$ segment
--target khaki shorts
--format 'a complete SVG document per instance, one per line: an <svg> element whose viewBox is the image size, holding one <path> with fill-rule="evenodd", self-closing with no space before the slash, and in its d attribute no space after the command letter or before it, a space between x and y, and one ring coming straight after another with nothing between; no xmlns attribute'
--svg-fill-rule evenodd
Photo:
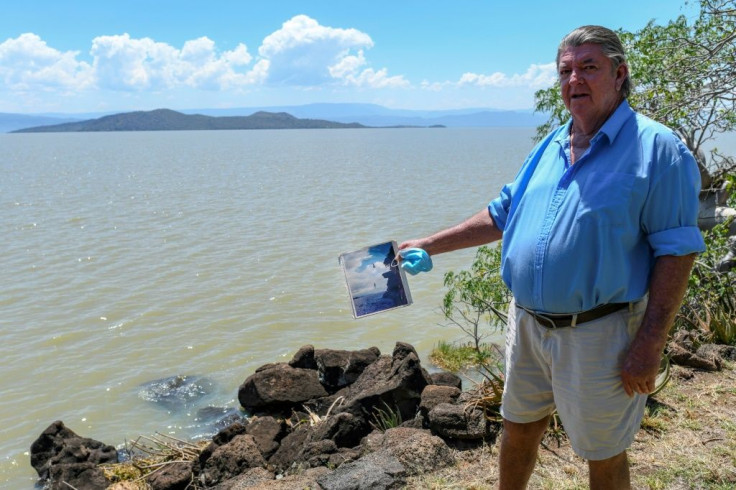
<svg viewBox="0 0 736 490"><path fill-rule="evenodd" d="M624 357L641 323L647 301L643 300L597 320L572 327L550 329L539 324L530 314L511 303L506 339L506 377L501 412L504 418L514 423L531 423L557 411L574 450L581 457L591 460L602 460L615 456L629 447L639 429L647 397L638 393L631 398L625 393L620 376Z"/></svg>

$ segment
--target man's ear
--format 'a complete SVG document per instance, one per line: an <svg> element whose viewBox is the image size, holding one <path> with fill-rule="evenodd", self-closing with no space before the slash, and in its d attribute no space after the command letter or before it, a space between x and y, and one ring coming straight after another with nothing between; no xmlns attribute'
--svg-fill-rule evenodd
<svg viewBox="0 0 736 490"><path fill-rule="evenodd" d="M628 77L629 73L628 67L626 63L621 63L616 70L616 83L615 81L616 91L620 91L623 84L627 77Z"/></svg>

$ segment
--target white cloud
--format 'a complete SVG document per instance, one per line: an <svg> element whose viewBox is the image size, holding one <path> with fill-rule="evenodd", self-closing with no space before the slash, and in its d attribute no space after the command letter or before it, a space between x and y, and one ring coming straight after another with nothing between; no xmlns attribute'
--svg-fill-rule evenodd
<svg viewBox="0 0 736 490"><path fill-rule="evenodd" d="M14 39L9 39L0 44L0 78L3 82L4 86L14 91L53 90L67 91L84 89L90 85L92 78L92 68L88 63L77 61L78 52L73 51L61 52L48 46L38 35L31 33L25 33Z"/></svg>
<svg viewBox="0 0 736 490"><path fill-rule="evenodd" d="M534 89L546 88L554 84L557 80L557 75L555 63L550 63L546 64L532 64L524 74L516 74L509 76L500 72L496 72L490 75L486 75L471 73L464 73L458 82L458 86L471 85L482 87L507 88L512 87L526 87Z"/></svg>
<svg viewBox="0 0 736 490"><path fill-rule="evenodd" d="M181 50L175 48L165 43L156 42L149 38L133 39L127 34L113 36L101 36L94 39L91 51L93 57L98 86L105 89L122 90L160 90L182 86L199 89L216 90L257 82L261 78L238 69L249 64L252 59L245 45L240 44L233 50L218 54L215 43L207 37L203 37L185 42ZM262 65L257 68L262 71Z"/></svg>
<svg viewBox="0 0 736 490"><path fill-rule="evenodd" d="M50 46L36 34L28 33L0 43L0 90L4 95L4 107L17 106L21 100L39 109L43 103L59 106L58 94L79 95L77 101L93 101L98 104L123 94L134 106L145 100L159 100L162 95L178 101L182 97L199 100L225 93L232 99L259 91L262 96L267 91L285 102L311 91L330 88L333 96L357 99L369 96L373 102L390 97L397 106L409 103L452 106L464 103L501 106L512 93L521 93L516 99L530 100L534 90L554 84L557 78L554 63L532 65L522 74L493 73L489 74L465 73L455 81L424 80L414 85L402 75L390 75L387 68L371 66L368 54L374 43L369 35L356 29L325 26L305 15L298 15L284 22L282 26L264 38L256 53L251 53L242 43L227 51L219 50L212 39L205 37L189 40L178 46L148 38L133 38L128 34L98 36L92 40L89 52L70 51L62 52ZM496 100L487 88L501 88L506 96L501 102Z"/></svg>
<svg viewBox="0 0 736 490"><path fill-rule="evenodd" d="M259 55L264 59L269 61L268 82L277 85L315 86L333 83L352 86L376 88L409 86L409 83L401 76L388 77L386 68L378 70L367 68L361 70L367 63L364 50L373 47L373 41L368 35L355 29L345 29L322 26L315 20L305 15L298 15L284 23L281 28L265 38L259 50Z"/></svg>

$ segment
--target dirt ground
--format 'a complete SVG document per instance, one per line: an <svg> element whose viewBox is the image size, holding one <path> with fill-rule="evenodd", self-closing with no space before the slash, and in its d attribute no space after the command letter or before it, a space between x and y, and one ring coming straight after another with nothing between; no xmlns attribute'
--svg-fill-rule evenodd
<svg viewBox="0 0 736 490"><path fill-rule="evenodd" d="M706 372L673 366L671 379L664 389L649 400L643 424L629 452L633 488L650 490L719 489L736 489L736 373L734 364L727 364L721 372ZM412 478L406 488L411 489L445 489L482 490L495 488L498 477L497 458L498 444L477 449L457 453L457 464L450 468ZM529 484L529 489L565 490L589 488L586 461L574 455L563 433L549 430L539 454L538 462Z"/></svg>

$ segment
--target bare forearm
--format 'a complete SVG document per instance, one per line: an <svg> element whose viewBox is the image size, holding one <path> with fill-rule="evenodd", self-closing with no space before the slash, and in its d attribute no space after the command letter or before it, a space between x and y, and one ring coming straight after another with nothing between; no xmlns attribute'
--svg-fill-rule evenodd
<svg viewBox="0 0 736 490"><path fill-rule="evenodd" d="M669 331L673 324L686 290L690 273L695 259L695 254L685 256L663 256L658 258L654 268L650 283L648 304L642 324L637 336L648 339L662 350L665 345Z"/></svg>
<svg viewBox="0 0 736 490"><path fill-rule="evenodd" d="M686 291L689 275L696 255L686 256L662 256L657 259L650 282L648 303L641 326L631 345L623 366L622 379L626 391L630 396L634 393L650 393L654 388L654 382L668 334Z"/></svg>
<svg viewBox="0 0 736 490"><path fill-rule="evenodd" d="M493 221L487 209L483 209L463 222L424 238L412 240L402 243L400 248L417 247L422 248L432 255L443 253L470 247L479 246L492 242L501 238L502 234Z"/></svg>

